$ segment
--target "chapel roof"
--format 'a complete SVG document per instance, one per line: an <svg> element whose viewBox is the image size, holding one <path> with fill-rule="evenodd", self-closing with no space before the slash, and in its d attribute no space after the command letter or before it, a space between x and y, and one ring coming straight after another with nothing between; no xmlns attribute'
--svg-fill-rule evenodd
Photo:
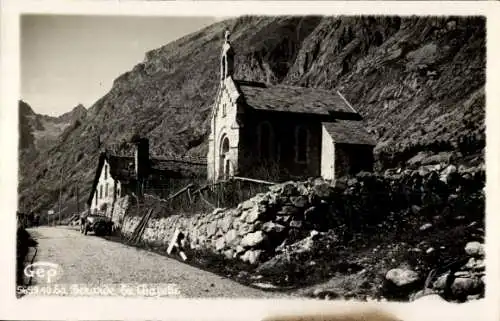
<svg viewBox="0 0 500 321"><path fill-rule="evenodd" d="M344 144L374 145L377 145L371 134L367 131L363 122L359 121L346 120L342 120L338 119L330 122L323 122L322 124L327 132L329 133L335 143Z"/></svg>
<svg viewBox="0 0 500 321"><path fill-rule="evenodd" d="M336 91L316 88L292 86L280 85L268 85L263 83L235 80L235 83L246 104L251 107L258 110L285 112L312 114L326 116L330 116L333 114L343 114L351 116L360 114L348 103L340 93Z"/></svg>

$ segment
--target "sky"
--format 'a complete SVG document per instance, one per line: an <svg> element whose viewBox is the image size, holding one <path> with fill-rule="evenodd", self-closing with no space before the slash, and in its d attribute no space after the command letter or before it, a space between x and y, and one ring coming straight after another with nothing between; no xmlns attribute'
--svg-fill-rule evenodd
<svg viewBox="0 0 500 321"><path fill-rule="evenodd" d="M93 16L33 15L24 15L21 20L21 98L31 106L36 113L57 116L69 111L80 103L88 108L110 90L114 79L133 68L137 64L143 60L147 51L157 48L183 36L203 28L219 20L214 17L147 17Z"/></svg>

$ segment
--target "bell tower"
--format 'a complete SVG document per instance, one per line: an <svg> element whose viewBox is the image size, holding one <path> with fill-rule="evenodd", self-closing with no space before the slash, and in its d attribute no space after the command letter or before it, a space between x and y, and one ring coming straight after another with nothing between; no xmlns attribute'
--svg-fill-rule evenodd
<svg viewBox="0 0 500 321"><path fill-rule="evenodd" d="M221 59L221 73L220 71L221 82L222 82L228 77L233 75L234 71L234 51L229 41L230 33L227 29L225 32L225 38L222 50Z"/></svg>

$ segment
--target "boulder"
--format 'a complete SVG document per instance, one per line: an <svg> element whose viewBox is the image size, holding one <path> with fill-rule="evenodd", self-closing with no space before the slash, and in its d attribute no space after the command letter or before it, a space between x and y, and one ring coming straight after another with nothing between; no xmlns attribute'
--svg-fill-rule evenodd
<svg viewBox="0 0 500 321"><path fill-rule="evenodd" d="M245 220L248 223L252 223L260 219L264 215L266 211L266 207L262 205L257 205L246 211Z"/></svg>
<svg viewBox="0 0 500 321"><path fill-rule="evenodd" d="M315 206L311 206L313 207L310 207L304 211L304 219L309 222L313 222L315 221L316 211L317 208Z"/></svg>
<svg viewBox="0 0 500 321"><path fill-rule="evenodd" d="M323 184L315 185L313 187L313 194L317 196L318 198L323 199L328 199L332 196L333 196L334 191L333 187L326 183L321 183Z"/></svg>
<svg viewBox="0 0 500 321"><path fill-rule="evenodd" d="M257 232L247 234L242 240L240 244L244 247L254 247L260 244L266 240L267 236L261 231L255 231Z"/></svg>
<svg viewBox="0 0 500 321"><path fill-rule="evenodd" d="M225 240L225 238L223 237L221 237L216 240L215 245L216 251L220 251L224 249L226 245Z"/></svg>
<svg viewBox="0 0 500 321"><path fill-rule="evenodd" d="M291 221L290 221L289 225L291 228L295 228L300 229L302 226L302 221L298 220L293 220Z"/></svg>
<svg viewBox="0 0 500 321"><path fill-rule="evenodd" d="M285 226L272 222L267 222L263 224L262 229L264 232L269 233L281 233L285 230Z"/></svg>
<svg viewBox="0 0 500 321"><path fill-rule="evenodd" d="M308 198L304 196L300 195L302 196L294 196L290 197L290 200L293 205L294 206L298 208L305 208L308 203Z"/></svg>
<svg viewBox="0 0 500 321"><path fill-rule="evenodd" d="M234 229L232 229L227 232L224 237L225 241L225 243L229 246L233 247L233 246L237 245L239 238L238 232Z"/></svg>
<svg viewBox="0 0 500 321"><path fill-rule="evenodd" d="M446 286L446 282L449 274L447 273L438 277L434 282L432 287L436 290L444 290Z"/></svg>
<svg viewBox="0 0 500 321"><path fill-rule="evenodd" d="M299 211L296 207L292 206L290 206L284 205L276 214L276 215L283 216L291 215L292 216L296 215Z"/></svg>
<svg viewBox="0 0 500 321"><path fill-rule="evenodd" d="M482 257L485 255L484 250L484 246L482 243L475 241L473 242L469 242L465 247L465 252L469 255L475 257Z"/></svg>
<svg viewBox="0 0 500 321"><path fill-rule="evenodd" d="M386 279L394 284L394 285L399 286L405 286L416 283L420 280L420 277L418 273L412 270L403 268L396 268L389 270L386 274Z"/></svg>
<svg viewBox="0 0 500 321"><path fill-rule="evenodd" d="M247 250L241 258L244 262L247 262L253 265L257 263L258 263L260 256L262 252L261 250Z"/></svg>
<svg viewBox="0 0 500 321"><path fill-rule="evenodd" d="M255 206L256 205L253 198L251 198L238 205L238 208L244 211L245 210L247 210Z"/></svg>
<svg viewBox="0 0 500 321"><path fill-rule="evenodd" d="M471 257L465 266L467 269L476 270L484 270L485 268L485 263L483 259L477 259L473 257Z"/></svg>
<svg viewBox="0 0 500 321"><path fill-rule="evenodd" d="M293 182L287 182L282 185L281 194L287 197L298 195L298 190L296 184Z"/></svg>
<svg viewBox="0 0 500 321"><path fill-rule="evenodd" d="M229 258L229 260L234 258L235 253L234 250L230 249L229 249L225 251L224 250L224 255L228 260Z"/></svg>
<svg viewBox="0 0 500 321"><path fill-rule="evenodd" d="M432 225L431 223L426 223L422 225L419 229L420 231L424 231L429 229L433 226Z"/></svg>
<svg viewBox="0 0 500 321"><path fill-rule="evenodd" d="M211 237L215 235L217 231L217 222L215 221L210 223L209 223L206 230L208 238L209 237Z"/></svg>
<svg viewBox="0 0 500 321"><path fill-rule="evenodd" d="M233 223L234 218L230 215L225 215L220 222L220 228L221 228L223 232L227 232L231 227Z"/></svg>
<svg viewBox="0 0 500 321"><path fill-rule="evenodd" d="M480 289L480 282L477 280L472 278L464 277L460 277L456 278L451 286L451 290L453 294L454 295L459 297L464 296L476 294L478 294L478 293Z"/></svg>
<svg viewBox="0 0 500 321"><path fill-rule="evenodd" d="M248 233L252 231L253 226L245 223L244 224L240 224L238 228L238 234L242 236L247 234Z"/></svg>
<svg viewBox="0 0 500 321"><path fill-rule="evenodd" d="M241 253L245 252L245 248L240 245L238 245L235 250L237 255L241 254Z"/></svg>
<svg viewBox="0 0 500 321"><path fill-rule="evenodd" d="M457 167L453 165L450 165L447 167L442 171L441 170L440 180L446 183L449 183L454 174L457 173Z"/></svg>

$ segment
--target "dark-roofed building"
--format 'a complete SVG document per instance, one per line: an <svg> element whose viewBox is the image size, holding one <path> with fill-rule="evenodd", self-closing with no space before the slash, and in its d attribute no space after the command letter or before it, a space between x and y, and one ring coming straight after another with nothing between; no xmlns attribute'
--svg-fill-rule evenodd
<svg viewBox="0 0 500 321"><path fill-rule="evenodd" d="M361 116L351 105L340 92L331 90L268 84L234 79L234 51L226 34L220 61L220 84L212 111L207 161L209 181L215 181L237 175L265 179L285 179L323 176L326 180L373 169L373 150L375 142L367 131Z"/></svg>
<svg viewBox="0 0 500 321"><path fill-rule="evenodd" d="M92 189L87 202L91 213L100 212L112 216L114 205L118 199L127 195L131 195L140 198L146 193L162 197L170 193L169 186L172 185L172 180L181 179L191 179L200 177L205 175L206 165L206 160L188 158L171 159L156 157L150 157L149 152L149 143L147 139L142 138L135 141L135 151L134 156L118 156L106 151L100 154L99 160L93 182Z"/></svg>

